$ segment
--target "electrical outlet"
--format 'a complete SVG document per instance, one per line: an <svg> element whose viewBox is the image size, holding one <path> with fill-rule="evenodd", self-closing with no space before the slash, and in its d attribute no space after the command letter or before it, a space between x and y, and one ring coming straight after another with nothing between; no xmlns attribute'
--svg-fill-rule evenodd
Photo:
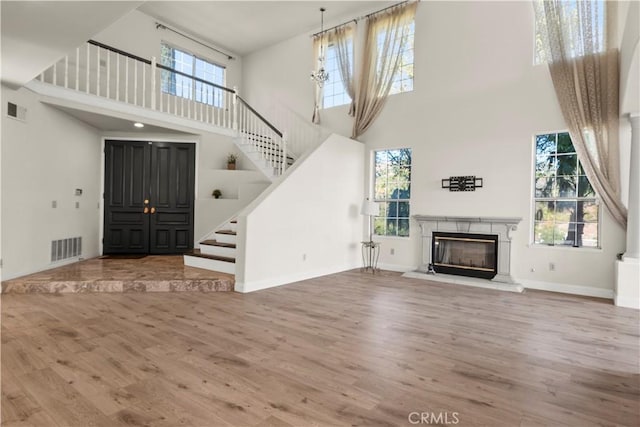
<svg viewBox="0 0 640 427"><path fill-rule="evenodd" d="M79 209L80 208L80 204L81 203L77 202L75 204L76 209Z"/></svg>
<svg viewBox="0 0 640 427"><path fill-rule="evenodd" d="M535 272L535 268L533 267L532 267L530 268L530 272L533 272L531 273Z"/></svg>
<svg viewBox="0 0 640 427"><path fill-rule="evenodd" d="M55 200L53 200L51 204L52 209L53 208L57 208L57 201Z"/></svg>
<svg viewBox="0 0 640 427"><path fill-rule="evenodd" d="M556 270L556 266L555 263L551 262L549 264L549 271L554 271Z"/></svg>
<svg viewBox="0 0 640 427"><path fill-rule="evenodd" d="M307 257L307 255L308 254L304 253L302 255L302 260L305 261L306 261Z"/></svg>
<svg viewBox="0 0 640 427"><path fill-rule="evenodd" d="M390 250L390 255L395 255L395 250L396 249L392 248Z"/></svg>

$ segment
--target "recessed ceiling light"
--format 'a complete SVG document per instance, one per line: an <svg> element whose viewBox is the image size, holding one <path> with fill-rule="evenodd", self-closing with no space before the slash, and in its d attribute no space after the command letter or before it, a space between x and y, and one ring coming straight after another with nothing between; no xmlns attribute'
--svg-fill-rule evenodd
<svg viewBox="0 0 640 427"><path fill-rule="evenodd" d="M134 123L134 126L138 128L143 128L144 126L144 124L139 122L135 122L137 123Z"/></svg>

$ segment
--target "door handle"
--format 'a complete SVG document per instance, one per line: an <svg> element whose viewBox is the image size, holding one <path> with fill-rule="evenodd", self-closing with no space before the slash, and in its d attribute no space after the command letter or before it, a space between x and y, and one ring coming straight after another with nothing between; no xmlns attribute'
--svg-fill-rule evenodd
<svg viewBox="0 0 640 427"><path fill-rule="evenodd" d="M143 205L148 205L149 203L149 199L145 199L143 203L145 204Z"/></svg>
<svg viewBox="0 0 640 427"><path fill-rule="evenodd" d="M156 208L155 207L151 207L150 213L153 214L157 213L156 212Z"/></svg>
<svg viewBox="0 0 640 427"><path fill-rule="evenodd" d="M149 208L145 206L143 212L144 214L148 214L149 212Z"/></svg>

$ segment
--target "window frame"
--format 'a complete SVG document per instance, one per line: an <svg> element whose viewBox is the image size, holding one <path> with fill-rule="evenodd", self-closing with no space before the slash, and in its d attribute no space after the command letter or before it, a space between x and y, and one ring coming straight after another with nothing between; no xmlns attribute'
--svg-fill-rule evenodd
<svg viewBox="0 0 640 427"><path fill-rule="evenodd" d="M410 79L400 79L402 68L408 65L402 63L402 56L405 50L405 47L402 48L401 59L400 63L389 92L389 96L413 92L415 88L415 41L416 21L414 16L409 23L406 23L413 29L409 34L412 40L411 51L413 52L411 65L413 70L411 78L411 88L407 90L402 90L403 85L402 82ZM380 44L378 39L385 26L381 25L381 28L376 29L375 57L376 65L376 73L378 73L378 64L380 60ZM400 90L394 92L393 87L399 84Z"/></svg>
<svg viewBox="0 0 640 427"><path fill-rule="evenodd" d="M184 72L169 66L163 64L163 59L162 50L164 45L169 48L192 57L192 62L191 67L192 71L190 75L193 78L197 78L206 81L211 84L219 86L226 87L227 75L227 67L219 63L195 54L190 50L182 48L161 39L160 46L160 59L159 63L166 67L170 68L174 71ZM225 108L225 96L219 97L219 105L217 102L216 90L220 91L221 89L217 89L214 85L212 95L212 100L211 104L208 100L197 99L197 85L198 81L192 79L190 98L177 93L173 93L169 90L165 90L164 82L161 74L160 83L160 87L161 93L186 99L195 102L204 104L216 108ZM214 81L207 80L206 78L196 76L196 65L198 60L203 62L208 65L212 65L215 73L215 67L222 69L222 82L218 83ZM161 71L167 72L166 69ZM182 76L180 77L187 78Z"/></svg>
<svg viewBox="0 0 640 427"><path fill-rule="evenodd" d="M327 83L326 82L322 88L321 107L324 110L347 105L350 105L353 101L345 89L344 81L338 67L334 70L329 70L326 66L328 62L329 52L330 49L335 50L334 44L327 44L324 61L325 68L329 74L329 79L331 80L333 75L339 75L339 80L334 83L342 89L339 94L332 94L333 99L339 96L347 99L346 102L329 106L325 106L325 100ZM353 34L351 37L351 60L350 64L352 69L352 74L354 71L354 44L355 42Z"/></svg>
<svg viewBox="0 0 640 427"><path fill-rule="evenodd" d="M576 191L576 197L536 197L537 165L537 140L539 136L556 134L556 145L558 135L563 134L568 134L570 139L569 131L565 129L536 132L533 136L531 148L532 157L531 182L530 210L531 216L529 224L530 228L529 247L558 250L581 251L602 251L602 230L603 212L601 200L589 180L589 184L594 192L594 196L590 197L579 197ZM597 226L597 246L579 246L569 245L553 244L539 243L535 241L536 211L536 202L543 201L571 201L569 200L582 201L594 201L597 208L598 221L596 222ZM579 158L577 166L579 172L581 165ZM575 147L571 139L572 144L576 157ZM555 154L557 157L557 146ZM577 177L582 176L578 173ZM576 225L579 222L575 221Z"/></svg>
<svg viewBox="0 0 640 427"><path fill-rule="evenodd" d="M546 65L550 62L549 54L547 51L544 55L544 59L539 53L538 45L539 23L537 17L536 7L540 7L533 3L532 1L531 6L533 10L533 23L532 46L533 46L532 53L533 57L532 60L533 66ZM602 28L600 32L602 38L599 42L601 50L597 52L602 52L606 51L607 23L607 13L606 0L588 0L599 3L602 8L602 18L603 16ZM571 58L577 58L581 55L573 56ZM576 2L583 0L570 0ZM533 0L537 2L542 0Z"/></svg>
<svg viewBox="0 0 640 427"><path fill-rule="evenodd" d="M374 224L377 219L382 218L386 220L390 218L399 219L408 219L408 231L406 236L398 234L399 228L396 228L396 234L392 235L384 234L377 234L374 227L373 235L379 238L386 239L407 239L411 238L411 187L412 179L410 175L409 182L409 199L380 199L376 197L376 153L381 152L386 152L398 150L409 150L411 154L411 161L409 165L409 170L411 175L413 172L413 148L408 146L403 146L403 147L371 149L371 175L372 180L371 184L372 192L371 200L381 205L380 211L383 212L382 204L385 204L393 202L406 202L408 205L408 213L407 217L402 217L398 216L394 217L389 217L381 215L376 216L373 218Z"/></svg>

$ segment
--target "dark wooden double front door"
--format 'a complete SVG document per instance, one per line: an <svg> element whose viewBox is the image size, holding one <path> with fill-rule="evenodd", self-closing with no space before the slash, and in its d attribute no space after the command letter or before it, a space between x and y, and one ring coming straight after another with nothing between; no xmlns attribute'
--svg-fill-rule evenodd
<svg viewBox="0 0 640 427"><path fill-rule="evenodd" d="M179 143L106 140L105 145L104 239L103 244L103 254L175 254L185 252L193 248L193 235L195 168L195 144Z"/></svg>

